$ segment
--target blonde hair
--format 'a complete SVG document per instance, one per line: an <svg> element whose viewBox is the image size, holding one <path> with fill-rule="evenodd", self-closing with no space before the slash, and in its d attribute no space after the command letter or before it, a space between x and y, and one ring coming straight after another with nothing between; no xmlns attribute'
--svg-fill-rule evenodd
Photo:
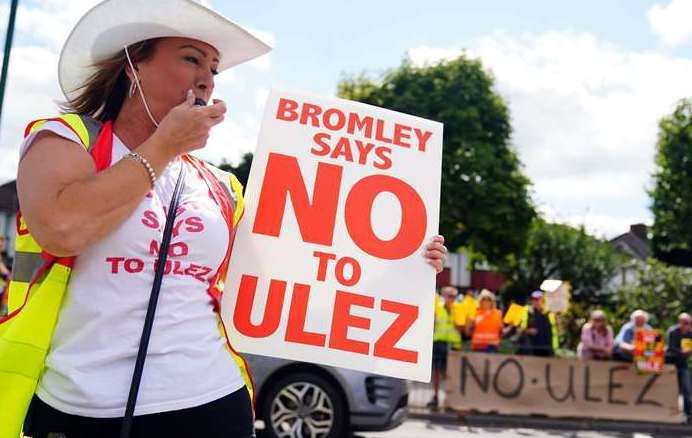
<svg viewBox="0 0 692 438"><path fill-rule="evenodd" d="M446 286L442 288L441 288L440 292L442 296L445 296L446 291L447 292L452 294L456 297L458 294L458 289L452 286Z"/></svg>
<svg viewBox="0 0 692 438"><path fill-rule="evenodd" d="M64 102L59 103L60 109L63 113L73 113L90 116L102 122L115 119L118 115L126 98L131 82L126 73L127 58L124 49L111 57L97 62L93 66L96 70L76 91L76 96L69 98ZM149 59L153 56L156 44L159 39L149 39L128 46L128 50L133 63Z"/></svg>

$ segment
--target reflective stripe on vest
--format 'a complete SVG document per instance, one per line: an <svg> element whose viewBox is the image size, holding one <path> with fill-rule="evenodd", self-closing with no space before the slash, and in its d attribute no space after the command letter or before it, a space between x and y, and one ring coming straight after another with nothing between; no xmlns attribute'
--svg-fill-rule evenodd
<svg viewBox="0 0 692 438"><path fill-rule="evenodd" d="M15 242L16 253L9 290L9 314L0 320L0 404L3 414L0 424L0 438L15 438L20 436L25 416L43 370L61 305L69 280L73 258L55 258L44 252L31 235L22 216L18 212L17 221L17 236ZM84 147L93 157L98 171L110 166L112 146L112 122L103 124L93 119L72 114L67 114L57 118L38 120L30 123L24 131L27 137L49 121L61 122L78 136ZM230 194L227 199L232 212L231 227L234 229L243 212L242 185L230 173L224 173L222 184ZM223 330L229 351L238 365L250 394L254 395L252 380L244 360L232 349L225 330ZM219 315L219 328L224 329ZM219 278L225 278L225 272L221 272Z"/></svg>
<svg viewBox="0 0 692 438"><path fill-rule="evenodd" d="M43 369L45 360L71 271L72 260L68 258L58 259L46 254L32 237L22 216L18 213L15 246L16 253L9 288L8 315L0 321L0 406L6 408L0 426L0 438L14 438L20 436L25 415ZM77 115L66 115L53 119L38 120L30 123L25 131L25 136L29 136L49 120L62 123L76 134L87 151L96 140L100 127Z"/></svg>
<svg viewBox="0 0 692 438"><path fill-rule="evenodd" d="M454 307L448 311L445 306L443 300L436 300L434 330L433 337L433 341L438 342L448 342L453 348L457 349L461 348L461 335L454 323L453 313Z"/></svg>

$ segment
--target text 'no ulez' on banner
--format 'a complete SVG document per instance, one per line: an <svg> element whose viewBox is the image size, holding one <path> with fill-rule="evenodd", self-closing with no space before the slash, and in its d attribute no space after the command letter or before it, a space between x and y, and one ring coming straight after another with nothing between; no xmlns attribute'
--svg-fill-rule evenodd
<svg viewBox="0 0 692 438"><path fill-rule="evenodd" d="M440 123L347 100L275 91L269 96L246 192L246 210L237 232L221 310L234 346L244 352L325 364L421 381L429 381L432 345L435 271L424 259L424 247L438 231L441 164L443 127Z"/></svg>

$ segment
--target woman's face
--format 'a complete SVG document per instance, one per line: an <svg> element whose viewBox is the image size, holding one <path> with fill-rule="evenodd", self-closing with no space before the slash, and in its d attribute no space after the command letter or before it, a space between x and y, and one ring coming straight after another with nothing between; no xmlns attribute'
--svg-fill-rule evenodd
<svg viewBox="0 0 692 438"><path fill-rule="evenodd" d="M215 48L205 43L192 39L172 37L158 40L153 55L149 59L138 62L136 67L146 99L155 117L159 120L165 116L171 108L182 103L186 96L187 90L192 89L196 97L202 99L208 103L214 89L214 77L217 71L219 60L219 53Z"/></svg>
<svg viewBox="0 0 692 438"><path fill-rule="evenodd" d="M595 318L593 319L592 320L592 325L596 328L600 329L604 327L605 325L605 320L602 318Z"/></svg>
<svg viewBox="0 0 692 438"><path fill-rule="evenodd" d="M482 310L486 311L492 309L493 305L493 303L490 299L486 298L485 298L480 301L480 306Z"/></svg>

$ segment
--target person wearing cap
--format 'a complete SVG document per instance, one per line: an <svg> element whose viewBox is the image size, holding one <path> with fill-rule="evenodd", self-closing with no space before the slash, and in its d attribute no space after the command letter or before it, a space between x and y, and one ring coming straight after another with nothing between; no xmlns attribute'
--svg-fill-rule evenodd
<svg viewBox="0 0 692 438"><path fill-rule="evenodd" d="M18 222L17 253L23 264L10 286L10 318L0 321L0 377L13 385L10 391L0 391L0 405L12 407L12 418L0 421L0 436L18 436L21 429L31 437L64 436L69 438L118 436L124 414L168 209L176 187L181 188L169 252L171 267L164 278L134 412L133 437L253 437L252 386L244 361L234 352L219 316L219 303L237 224L243 211L242 187L236 178L188 154L205 146L210 130L225 119L226 103L212 99L216 74L268 52L271 48L240 26L194 0L105 0L93 7L76 23L61 52L58 68L60 84L66 98L61 116L30 122L21 151L17 183L21 214ZM446 250L439 235L426 248L425 259L441 272ZM19 360L9 364L6 356Z"/></svg>
<svg viewBox="0 0 692 438"><path fill-rule="evenodd" d="M528 348L527 353L535 356L548 357L554 356L556 351L559 346L559 335L557 325L557 320L555 314L544 309L544 296L542 291L538 290L531 293L530 298L531 304L524 315L520 326L520 330L527 344L524 348Z"/></svg>
<svg viewBox="0 0 692 438"><path fill-rule="evenodd" d="M651 326L647 323L648 319L648 313L641 309L638 309L630 314L630 321L622 326L614 340L613 354L613 358L617 360L631 362L633 361L633 355L635 347L634 342L635 331L640 329L651 330Z"/></svg>
<svg viewBox="0 0 692 438"><path fill-rule="evenodd" d="M479 307L474 317L469 320L465 327L466 332L471 338L471 350L477 352L494 353L498 352L503 330L502 313L497 309L495 294L488 290L483 289L478 297L479 303Z"/></svg>
<svg viewBox="0 0 692 438"><path fill-rule="evenodd" d="M688 361L692 353L692 317L687 313L681 313L678 318L678 323L668 329L667 334L666 359L676 367L679 390L680 395L683 400L683 407L688 422L692 420L692 404L690 401L690 377L688 367Z"/></svg>
<svg viewBox="0 0 692 438"><path fill-rule="evenodd" d="M458 292L457 288L450 286L446 286L440 289L441 299L436 296L433 341L432 372L433 397L427 406L434 408L438 407L439 401L439 387L441 379L445 377L447 368L447 360L449 349L457 350L461 350L462 340L461 333L463 326L456 325L459 320L457 316L462 310L460 305L457 301Z"/></svg>
<svg viewBox="0 0 692 438"><path fill-rule="evenodd" d="M592 359L603 360L609 359L612 355L613 341L613 333L612 328L608 325L606 315L602 310L595 310L591 312L589 322L585 323L581 330L581 340L577 348L577 356L581 359L588 360Z"/></svg>

